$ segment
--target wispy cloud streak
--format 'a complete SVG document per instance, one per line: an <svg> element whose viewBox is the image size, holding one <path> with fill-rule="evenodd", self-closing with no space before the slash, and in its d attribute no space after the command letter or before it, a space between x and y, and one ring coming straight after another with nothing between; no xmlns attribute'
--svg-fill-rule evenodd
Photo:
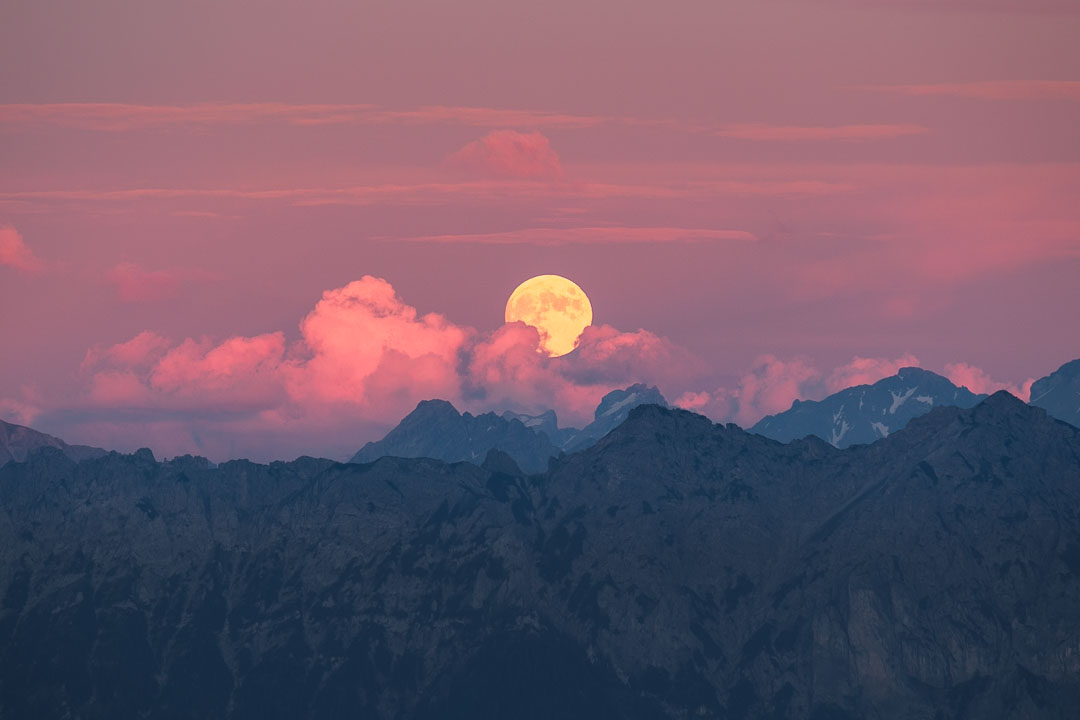
<svg viewBox="0 0 1080 720"><path fill-rule="evenodd" d="M1026 81L988 81L953 83L906 84L898 85L860 85L858 89L874 92L916 96L952 97L998 101L1015 100L1033 100L1048 99L1075 100L1080 99L1080 81L1024 80Z"/></svg>
<svg viewBox="0 0 1080 720"><path fill-rule="evenodd" d="M866 124L831 126L796 126L753 124L735 124L722 127L715 133L721 136L754 141L862 141L887 139L929 133L929 128L920 125L906 124Z"/></svg>
<svg viewBox="0 0 1080 720"><path fill-rule="evenodd" d="M660 243L724 241L757 241L756 235L743 230L707 229L664 227L578 227L574 228L531 228L501 232L485 233L430 235L397 238L392 240L407 242L450 244L454 243L499 245L520 244L544 245Z"/></svg>

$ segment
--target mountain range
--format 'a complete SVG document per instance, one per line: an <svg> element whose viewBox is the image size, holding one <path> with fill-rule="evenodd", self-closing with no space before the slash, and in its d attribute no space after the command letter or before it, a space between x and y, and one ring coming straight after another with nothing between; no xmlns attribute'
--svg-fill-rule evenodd
<svg viewBox="0 0 1080 720"><path fill-rule="evenodd" d="M968 408L935 406L875 443L841 450L813 436L785 444L681 410L642 405L589 448L553 459L543 474L525 475L507 454L492 449L481 464L387 457L359 465L304 458L288 463L210 462L188 456L157 463L149 450L77 461L49 444L0 467L0 717L323 718L815 718L1073 718L1080 697L1080 430L1002 392Z"/></svg>
<svg viewBox="0 0 1080 720"><path fill-rule="evenodd" d="M547 467L548 458L587 448L625 420L630 410L643 404L669 405L657 388L638 384L607 394L596 409L593 422L582 429L559 428L556 413L550 410L537 415L504 412L501 416L461 414L447 401L424 401L381 441L369 443L351 459L355 462L369 462L381 456L428 457L443 460L481 462L491 448L507 453L527 472L540 472ZM911 420L941 406L971 407L987 397L956 385L943 376L915 367L904 367L894 375L874 383L846 388L819 401L795 401L789 410L762 418L749 431L783 442L814 435L839 448L871 443L905 427ZM1066 364L1032 386L1032 405L1046 409L1053 416L1080 427L1080 359Z"/></svg>
<svg viewBox="0 0 1080 720"><path fill-rule="evenodd" d="M506 412L500 416L490 412L475 416L467 412L460 413L446 400L423 401L381 440L367 443L349 462L370 462L385 456L412 458L425 457L451 462L464 461L480 463L490 450L497 449L508 455L526 472L540 472L546 469L549 458L588 447L624 421L633 408L643 404L655 404L668 407L658 388L637 384L622 390L616 390L606 394L594 412L594 420L583 429L559 428L555 412L550 410L535 416Z"/></svg>

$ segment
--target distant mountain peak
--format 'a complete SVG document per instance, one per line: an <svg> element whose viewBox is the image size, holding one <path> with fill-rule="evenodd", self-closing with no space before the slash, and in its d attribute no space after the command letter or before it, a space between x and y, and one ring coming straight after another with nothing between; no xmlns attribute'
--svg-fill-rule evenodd
<svg viewBox="0 0 1080 720"><path fill-rule="evenodd" d="M449 401L435 399L423 401L381 440L368 443L352 457L351 462L370 462L385 456L412 458L427 457L449 462L468 461L480 465L491 450L498 449L508 454L517 466L529 472L539 472L547 468L547 459L558 454L559 450L546 435L533 431L516 418L501 417L493 413L485 413L475 416L468 412L460 413Z"/></svg>
<svg viewBox="0 0 1080 720"><path fill-rule="evenodd" d="M654 404L667 407L667 401L656 387L641 383L637 383L626 388L609 392L603 398L594 412L594 417L596 421L618 414L624 408L629 409L642 404Z"/></svg>
<svg viewBox="0 0 1080 720"><path fill-rule="evenodd" d="M943 406L972 407L987 396L974 394L966 388L956 386L945 377L919 367L903 367L896 374L869 385L859 385L844 389L819 401L796 401L788 411L765 417L749 430L786 443L812 434L839 448L874 442L906 426L913 418L925 414L935 407Z"/></svg>
<svg viewBox="0 0 1080 720"><path fill-rule="evenodd" d="M405 418L416 416L426 418L431 417L441 417L460 416L461 414L451 402L441 399L420 400L415 409Z"/></svg>
<svg viewBox="0 0 1080 720"><path fill-rule="evenodd" d="M1030 394L1030 404L1043 408L1054 417L1080 428L1080 358L1064 364L1049 375L1038 380L1032 384Z"/></svg>
<svg viewBox="0 0 1080 720"><path fill-rule="evenodd" d="M506 411L500 415L490 412L474 416L470 412L459 413L452 403L439 399L424 400L381 440L368 443L352 457L351 462L370 462L387 455L402 457L429 457L449 462L466 461L481 464L493 449L505 453L525 472L539 472L547 468L549 458L556 457L562 452L573 452L589 447L622 423L635 407L650 404L668 408L666 400L656 387L638 383L625 388L611 391L603 397L594 412L594 421L582 429L558 428L556 412L549 409L535 415Z"/></svg>
<svg viewBox="0 0 1080 720"><path fill-rule="evenodd" d="M28 427L7 422L0 420L0 467L9 461L24 462L32 451L44 447L55 448L75 462L105 455L106 451L100 448L78 445L70 445L60 439Z"/></svg>

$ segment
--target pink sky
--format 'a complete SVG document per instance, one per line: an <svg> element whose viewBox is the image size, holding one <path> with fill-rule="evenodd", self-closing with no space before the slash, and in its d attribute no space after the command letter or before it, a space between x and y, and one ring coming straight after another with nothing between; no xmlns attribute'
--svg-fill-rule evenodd
<svg viewBox="0 0 1080 720"><path fill-rule="evenodd" d="M418 400L439 395L473 411L553 405L568 422L582 423L603 391L640 380L659 384L666 396L718 419L749 423L767 412L917 363L978 390L1013 389L1080 355L1076 308L1080 306L1080 5L1062 0L631 2L200 2L169 4L108 0L65 7L22 2L0 12L0 416L105 447L267 458L307 453L343 457L391 425ZM501 325L506 296L523 279L542 272L569 276L591 296L597 324L574 355L551 362L535 356L527 328Z"/></svg>

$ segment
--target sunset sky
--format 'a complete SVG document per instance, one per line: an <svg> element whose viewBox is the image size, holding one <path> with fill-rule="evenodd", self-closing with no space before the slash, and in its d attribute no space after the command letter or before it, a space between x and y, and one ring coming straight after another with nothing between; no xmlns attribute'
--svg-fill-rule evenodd
<svg viewBox="0 0 1080 720"><path fill-rule="evenodd" d="M640 381L657 384L669 400L719 420L750 424L764 415L915 363L980 392L1006 388L1025 397L1027 383L1080 356L1080 8L1076 0L861 0L697 2L296 1L147 3L141 0L104 0L92 3L4 3L0 20L0 416L78 442L119 449L277 460L307 454L344 457L383 433L422 399L442 396L465 411L557 409L563 424L584 424L604 392ZM595 316L577 351L559 359L539 356L535 330L502 322L506 298L522 280L547 272L571 278L589 295Z"/></svg>

